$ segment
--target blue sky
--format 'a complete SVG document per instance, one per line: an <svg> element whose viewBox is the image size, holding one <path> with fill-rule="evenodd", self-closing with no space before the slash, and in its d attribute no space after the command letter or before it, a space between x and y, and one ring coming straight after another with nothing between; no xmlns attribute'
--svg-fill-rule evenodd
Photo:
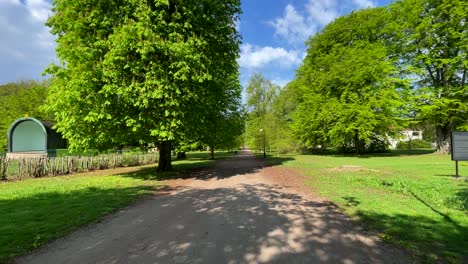
<svg viewBox="0 0 468 264"><path fill-rule="evenodd" d="M309 37L317 32L336 17L350 12L355 9L384 5L388 4L392 0L242 0L243 13L238 26L243 39L239 62L241 73L241 81L244 86L252 74L256 72L261 72L269 79L282 86L294 78L295 71L304 58L306 50L304 43ZM36 79L42 79L41 73L46 66L56 60L54 51L55 47L54 37L50 35L48 28L43 25L50 13L51 5L50 0L0 0L0 84L21 80Z"/></svg>

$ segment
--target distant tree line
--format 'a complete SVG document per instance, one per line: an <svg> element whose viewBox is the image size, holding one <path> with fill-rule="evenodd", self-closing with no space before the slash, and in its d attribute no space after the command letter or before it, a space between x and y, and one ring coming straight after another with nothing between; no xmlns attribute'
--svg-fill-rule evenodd
<svg viewBox="0 0 468 264"><path fill-rule="evenodd" d="M247 89L247 107L248 113L246 137L251 145L258 147L269 146L279 149L338 147L360 153L386 150L388 137L398 137L398 132L405 128L424 128L425 135L436 142L438 153L448 153L450 130L468 130L468 87L467 82L468 58L468 2L461 0L404 0L395 2L387 6L356 11L336 19L307 41L307 54L293 81L281 89L259 75L252 76Z"/></svg>

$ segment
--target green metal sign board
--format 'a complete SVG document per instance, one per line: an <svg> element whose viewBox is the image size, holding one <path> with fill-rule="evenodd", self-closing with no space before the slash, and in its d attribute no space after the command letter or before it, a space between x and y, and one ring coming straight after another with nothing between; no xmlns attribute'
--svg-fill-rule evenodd
<svg viewBox="0 0 468 264"><path fill-rule="evenodd" d="M455 131L451 131L451 157L456 163L456 175L458 178L458 161L467 161L468 159L468 132Z"/></svg>

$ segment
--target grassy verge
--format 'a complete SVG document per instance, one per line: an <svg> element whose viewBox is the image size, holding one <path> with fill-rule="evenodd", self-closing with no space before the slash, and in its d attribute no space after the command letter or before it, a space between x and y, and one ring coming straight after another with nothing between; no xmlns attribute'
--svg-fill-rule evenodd
<svg viewBox="0 0 468 264"><path fill-rule="evenodd" d="M0 263L5 262L12 257L23 254L36 248L53 239L59 238L83 225L95 222L104 216L134 202L143 196L151 194L160 183L155 179L163 178L169 174L183 174L185 170L209 166L214 162L206 159L207 153L189 153L187 160L173 162L175 172L163 174L156 173L156 165L119 169L48 178L27 179L22 181L8 182L0 182ZM224 152L219 154L226 156Z"/></svg>
<svg viewBox="0 0 468 264"><path fill-rule="evenodd" d="M313 155L295 155L292 160L285 162L285 166L291 166L305 171L310 177L309 185L317 192L340 205L346 213L359 218L374 230L379 230L383 239L403 246L411 251L423 262L436 262L442 260L447 262L460 263L466 261L468 254L468 178L454 179L454 165L449 156L432 154L416 155L405 155L401 153L395 152L390 154L365 156ZM460 172L461 176L468 176L468 163L461 163Z"/></svg>

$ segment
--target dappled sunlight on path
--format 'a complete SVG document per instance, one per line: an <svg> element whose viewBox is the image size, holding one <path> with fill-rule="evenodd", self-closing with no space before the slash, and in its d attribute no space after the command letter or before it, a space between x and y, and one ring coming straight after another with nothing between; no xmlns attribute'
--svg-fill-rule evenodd
<svg viewBox="0 0 468 264"><path fill-rule="evenodd" d="M190 181L179 181L184 185L161 188L161 194L153 197L121 211L98 224L78 231L63 239L52 243L34 254L18 259L18 263L405 263L407 259L403 253L384 244L375 237L365 232L351 220L345 216L330 202L308 198L272 181L262 170L260 163L246 152L239 156L218 162L214 169L203 177L199 175Z"/></svg>

